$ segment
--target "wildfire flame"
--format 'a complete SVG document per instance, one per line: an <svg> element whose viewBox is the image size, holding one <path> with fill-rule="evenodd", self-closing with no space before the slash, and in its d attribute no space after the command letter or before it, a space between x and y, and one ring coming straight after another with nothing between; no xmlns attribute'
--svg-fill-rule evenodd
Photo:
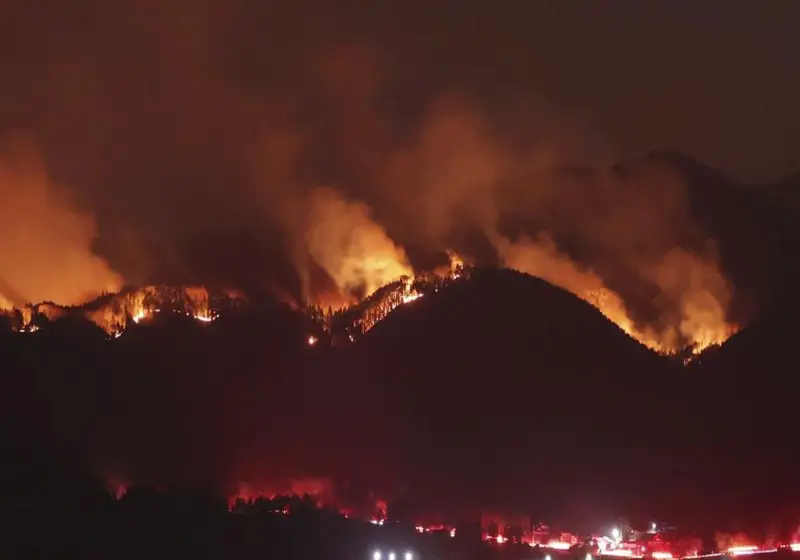
<svg viewBox="0 0 800 560"><path fill-rule="evenodd" d="M363 204L345 200L336 190L320 188L311 194L309 225L306 238L310 255L331 277L342 294L350 294L361 291L368 296L384 286L403 277L412 277L413 273L403 248L395 244L380 225L372 219L370 208Z"/></svg>
<svg viewBox="0 0 800 560"><path fill-rule="evenodd" d="M27 302L52 301L66 305L77 305L105 291L118 290L123 281L103 259L91 250L98 230L93 216L81 210L68 195L68 185L57 184L49 174L43 157L32 138L20 136L1 136L0 141L0 199L0 237L3 241L0 251L0 309L23 308Z"/></svg>
<svg viewBox="0 0 800 560"><path fill-rule="evenodd" d="M721 305L708 290L698 290L682 295L683 311L677 330L658 331L637 326L630 316L621 297L606 287L602 279L590 270L582 270L570 259L558 253L552 241L546 238L534 240L523 239L515 243L495 238L495 244L506 266L541 278L571 292L592 305L623 331L649 348L663 354L672 354L681 349L680 341L689 341L692 357L710 346L724 342L736 329L724 321L724 312ZM208 290L201 286L172 287L151 285L136 290L107 295L88 309L82 309L81 313L112 337L120 337L130 325L145 322L161 312L181 313L203 323L214 322L219 312L212 307ZM420 283L434 279L439 283L460 279L467 269L464 258L452 251L448 251L449 264L427 275L414 275L406 263L404 253L395 253L396 246L382 242L380 246L387 248L386 260L396 264L379 267L380 276L370 275L378 269L354 264L351 268L369 272L364 278L371 278L362 309L354 324L362 334L368 332L400 306L421 299L428 292L419 289ZM40 314L52 320L64 314L66 309L47 303L15 307L10 300L0 298L0 312L16 317L15 328L18 332L34 332L39 329L33 318ZM246 299L240 291L228 290L222 293L232 302ZM677 253L668 258L679 264L688 262L685 255ZM317 334L310 334L306 340L307 346L315 346L319 341ZM377 278L388 279L388 284L379 286ZM708 273L700 272L700 281L708 277ZM352 333L346 338L351 342L356 341ZM326 322L324 329L329 330L331 325ZM359 259L354 255L353 263Z"/></svg>
<svg viewBox="0 0 800 560"><path fill-rule="evenodd" d="M720 345L738 330L726 322L724 308L728 300L722 301L705 286L717 286L717 293L725 293L724 281L716 270L699 262L686 253L677 250L667 254L661 264L652 273L654 279L667 295L677 294L680 317L675 323L659 331L652 328L638 326L631 317L622 298L615 292L607 288L603 280L591 270L581 268L567 256L559 253L552 239L544 235L536 239L522 238L515 243L496 235L493 240L505 266L543 279L574 294L595 307L607 318L627 334L652 350L664 354L674 354L688 346L694 356L713 345ZM677 277L676 271L687 271L688 281Z"/></svg>
<svg viewBox="0 0 800 560"><path fill-rule="evenodd" d="M132 292L112 295L110 301L99 309L87 312L86 317L109 334L116 336L122 333L129 326L128 320L139 323L148 319L166 309L183 313L201 322L208 323L214 321L218 315L211 307L209 301L209 294L206 288L199 286L191 286L176 288L161 286L148 286ZM239 295L232 292L235 297Z"/></svg>
<svg viewBox="0 0 800 560"><path fill-rule="evenodd" d="M92 322L113 338L121 336L130 325L145 322L162 312L178 313L192 318L201 323L212 323L220 314L211 306L211 299L206 288L199 286L172 287L151 285L136 290L107 295L83 308L66 308L47 303L17 307L8 304L0 309L0 313L17 319L11 323L16 332L36 332L39 327L35 323L35 317L41 315L52 321L66 314L75 314L80 315ZM245 297L241 292L230 290L222 291L222 298L233 303L244 301Z"/></svg>
<svg viewBox="0 0 800 560"><path fill-rule="evenodd" d="M398 279L398 286L368 307L360 321L362 332L366 333L401 305L410 303L422 298L425 294L416 288L418 281L427 279L425 277L418 277L411 275ZM428 275L427 280L432 278L441 281L451 281L461 278L465 270L464 259L453 251L447 251L450 263L447 268Z"/></svg>
<svg viewBox="0 0 800 560"><path fill-rule="evenodd" d="M378 302L368 308L360 322L363 332L366 333L398 307L401 305L412 302L424 296L414 289L414 276L402 278L401 283L398 289L390 291L387 295Z"/></svg>

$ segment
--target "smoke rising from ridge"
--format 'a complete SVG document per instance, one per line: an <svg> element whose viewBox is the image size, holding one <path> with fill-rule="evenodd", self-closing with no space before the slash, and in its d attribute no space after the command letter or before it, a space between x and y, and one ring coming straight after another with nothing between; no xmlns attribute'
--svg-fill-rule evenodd
<svg viewBox="0 0 800 560"><path fill-rule="evenodd" d="M343 294L348 295L361 290L362 294L371 294L379 288L401 277L413 274L403 249L395 245L379 225L372 221L369 211L363 204L348 203L335 191L327 189L317 189L311 195L311 208L307 234L308 251L313 259L326 270Z"/></svg>
<svg viewBox="0 0 800 560"><path fill-rule="evenodd" d="M96 217L99 253L126 281L139 283L178 275L197 283L237 281L219 267L195 269L183 249L203 232L245 231L278 247L295 270L295 285L271 278L274 255L255 252L240 255L255 268L264 269L263 285L280 287L298 301L313 302L325 290L315 278L320 267L344 299L369 292L427 256L461 244L480 261L535 262L534 271L583 297L584 282L616 301L631 329L652 333L668 348L698 337L700 329L724 330L731 291L707 238L689 215L682 178L649 161L628 170L611 169L614 153L587 117L526 92L493 100L467 86L443 84L418 63L414 49L398 51L369 33L350 33L320 11L307 18L308 37L287 33L302 10L268 13L248 3L204 0L187 12L156 3L128 0L112 11L87 2L75 10L95 23L71 26L30 10L19 16L48 36L16 45L19 34L8 34L4 57L16 46L40 63L14 85L0 106L37 139L54 182L68 184L76 206ZM16 291L74 302L89 287L78 284L65 293L51 292L20 276L8 282ZM101 260L87 260L87 277L105 287ZM498 256L470 244L476 234L486 237ZM27 212L23 204L41 204L32 198L6 207L14 216ZM8 267L24 270L22 254L8 254ZM40 236L41 245L59 246L53 236ZM80 239L91 239L93 231L83 224ZM548 239L543 248L524 240ZM520 256L527 246L534 256Z"/></svg>
<svg viewBox="0 0 800 560"><path fill-rule="evenodd" d="M92 216L75 208L68 199L65 191L51 183L39 154L29 140L14 137L0 144L0 239L0 308L44 301L52 301L67 305L79 304L106 291L118 290L122 281L105 261L93 253L92 244L96 235L96 227Z"/></svg>

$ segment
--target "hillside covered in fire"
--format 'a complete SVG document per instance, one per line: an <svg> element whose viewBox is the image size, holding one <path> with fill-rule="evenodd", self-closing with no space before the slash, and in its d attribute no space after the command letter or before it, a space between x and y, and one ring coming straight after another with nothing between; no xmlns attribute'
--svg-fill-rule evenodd
<svg viewBox="0 0 800 560"><path fill-rule="evenodd" d="M78 306L64 306L51 302L28 304L18 307L8 302L0 311L0 315L11 330L22 334L35 332L62 318L85 319L104 331L111 338L119 338L130 325L147 323L162 315L180 315L191 318L200 323L212 323L222 314L240 312L251 304L246 294L236 289L209 290L202 286L179 286L153 285L140 288L129 288L116 293L108 293ZM357 341L400 306L416 301L424 296L448 288L456 281L469 279L474 269L455 253L448 251L450 266L419 274L403 275L379 287L359 301L337 307L316 305L301 307L290 304L298 322L308 322L307 344L312 347L318 344L340 346ZM681 347L664 346L654 338L636 329L624 315L624 308L614 295L601 288L576 295L593 306L627 335L655 352L669 356L683 356L686 362L709 347L721 344L733 331L731 326L719 331L700 331L698 338Z"/></svg>
<svg viewBox="0 0 800 560"><path fill-rule="evenodd" d="M69 308L46 304L8 311L0 344L3 371L3 415L20 430L71 448L85 465L109 480L159 484L182 481L229 489L269 486L276 479L304 476L354 477L383 496L410 495L428 510L483 506L514 509L526 503L565 517L585 515L563 496L580 495L630 512L642 508L672 517L721 522L719 506L724 503L730 519L775 505L775 481L790 479L793 464L769 436L773 420L791 421L791 408L773 405L790 395L765 372L762 382L764 400L754 402L728 380L713 364L726 348L708 351L689 364L641 345L589 303L540 279L513 270L466 266L456 259L450 268L386 284L359 303L339 309L299 308L242 292L156 287L105 295L83 306ZM724 468L685 470L688 458L710 453L727 457ZM738 486L738 473L755 463L772 468L773 478ZM762 433L763 451L752 455L736 454L739 441L737 433ZM677 485L704 496L703 502L681 499L671 489ZM702 420L711 408L718 411L719 423ZM731 499L747 495L746 513ZM499 490L511 484L521 488L517 494ZM724 389L725 401L708 399ZM779 498L792 501L787 486Z"/></svg>

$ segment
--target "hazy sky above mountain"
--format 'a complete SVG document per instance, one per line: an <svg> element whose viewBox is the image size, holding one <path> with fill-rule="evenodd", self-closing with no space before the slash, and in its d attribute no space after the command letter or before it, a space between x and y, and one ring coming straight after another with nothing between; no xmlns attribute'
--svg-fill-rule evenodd
<svg viewBox="0 0 800 560"><path fill-rule="evenodd" d="M226 57L232 79L262 90L299 74L290 67L303 66L306 49L344 41L359 41L377 49L379 65L408 104L443 88L462 88L489 105L534 95L589 120L623 154L636 154L663 147L683 151L746 179L770 179L800 168L800 73L796 72L795 54L800 51L800 4L791 0L762 2L726 1L543 1L503 0L489 3L470 0L421 1L261 2L253 0L176 2L79 0L66 6L56 0L0 1L0 61L3 71L0 93L0 122L3 128L31 128L51 133L68 125L85 127L84 132L71 129L77 140L107 125L99 122L113 101L117 111L128 112L127 105L143 105L157 73L151 55L165 47L156 58L180 60L187 77L203 72L197 60ZM76 112L86 78L100 68L112 67L139 85L138 90L106 90L100 108L84 99L80 118L67 123L65 112ZM69 140L52 133L52 149ZM275 72L276 59L283 59L281 72Z"/></svg>
<svg viewBox="0 0 800 560"><path fill-rule="evenodd" d="M37 164L43 200L93 216L96 227L83 227L81 239L97 234L93 248L130 284L180 274L190 259L194 280L200 264L220 271L219 254L229 254L234 243L223 241L214 259L208 244L191 259L183 240L216 231L259 230L266 241L236 244L248 270L261 279L264 248L280 244L295 271L304 267L309 191L331 186L349 200L364 201L393 238L404 244L429 241L465 221L487 231L497 186L524 180L537 189L529 174L548 165L616 161L660 149L681 151L746 181L769 181L800 169L800 79L795 60L800 48L800 3L791 0L759 2L724 0L571 1L373 0L271 2L243 0L0 0L0 151L8 177L21 177L20 153ZM33 226L22 210L21 181L0 184L0 192L20 233Z"/></svg>

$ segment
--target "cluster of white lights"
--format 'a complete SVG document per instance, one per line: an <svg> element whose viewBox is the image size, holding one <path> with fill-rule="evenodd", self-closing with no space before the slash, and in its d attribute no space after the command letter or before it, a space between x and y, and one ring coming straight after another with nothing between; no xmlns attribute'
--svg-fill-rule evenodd
<svg viewBox="0 0 800 560"><path fill-rule="evenodd" d="M376 550L372 555L373 560L382 560L383 558L382 552L380 550ZM413 554L410 551L405 553L404 560L414 560ZM395 552L389 552L388 557L387 555L387 560L397 560Z"/></svg>

